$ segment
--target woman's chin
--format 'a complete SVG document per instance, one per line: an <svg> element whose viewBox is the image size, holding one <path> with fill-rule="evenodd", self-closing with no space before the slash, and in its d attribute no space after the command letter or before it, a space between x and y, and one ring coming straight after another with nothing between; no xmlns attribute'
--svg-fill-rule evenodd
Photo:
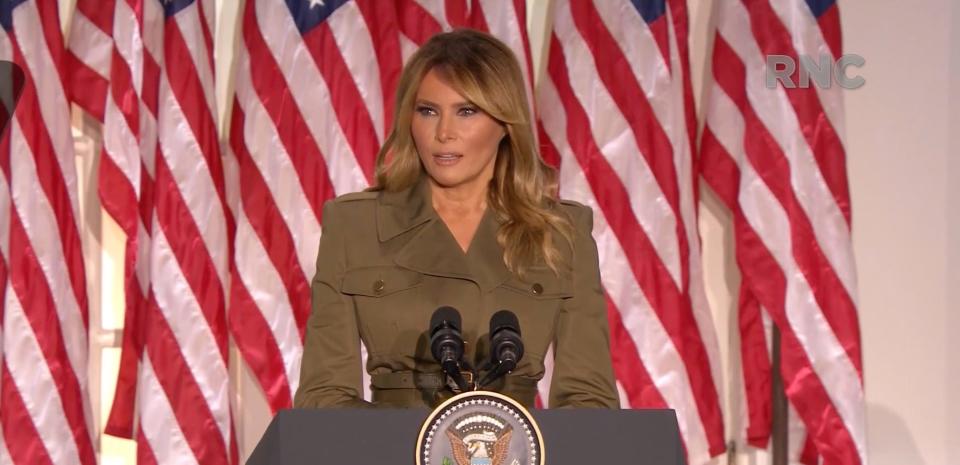
<svg viewBox="0 0 960 465"><path fill-rule="evenodd" d="M441 167L433 166L427 172L432 180L437 186L446 188L455 187L462 184L466 181L467 177L457 170L450 169L450 167Z"/></svg>
<svg viewBox="0 0 960 465"><path fill-rule="evenodd" d="M463 184L464 182L462 177L444 176L431 176L434 183L437 187L444 188L454 188L459 186Z"/></svg>

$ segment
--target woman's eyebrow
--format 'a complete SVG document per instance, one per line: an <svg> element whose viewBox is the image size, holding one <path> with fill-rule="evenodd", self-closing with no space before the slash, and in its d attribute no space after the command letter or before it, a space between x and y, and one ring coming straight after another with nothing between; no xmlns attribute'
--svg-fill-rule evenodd
<svg viewBox="0 0 960 465"><path fill-rule="evenodd" d="M426 99L422 99L418 98L415 102L415 104L422 105L426 105L436 107L441 107L443 106ZM467 101L463 101L455 102L450 106L456 107L471 106L475 105L471 102Z"/></svg>

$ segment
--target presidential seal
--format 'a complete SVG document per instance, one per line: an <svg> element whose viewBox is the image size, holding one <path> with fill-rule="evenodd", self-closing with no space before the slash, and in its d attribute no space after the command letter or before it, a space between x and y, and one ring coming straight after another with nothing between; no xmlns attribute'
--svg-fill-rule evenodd
<svg viewBox="0 0 960 465"><path fill-rule="evenodd" d="M485 391L473 391L460 394L448 400L431 412L421 429L417 443L416 465L544 465L543 440L538 427L531 415L521 404L502 394Z"/></svg>

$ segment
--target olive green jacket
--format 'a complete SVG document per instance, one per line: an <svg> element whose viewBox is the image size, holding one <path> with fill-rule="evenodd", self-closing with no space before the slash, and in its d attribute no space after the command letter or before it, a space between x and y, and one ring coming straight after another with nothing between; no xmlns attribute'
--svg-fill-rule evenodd
<svg viewBox="0 0 960 465"><path fill-rule="evenodd" d="M466 254L432 207L428 185L423 180L414 187L400 192L363 192L344 195L326 203L323 210L324 229L319 248L316 274L312 283L312 312L307 325L299 388L294 399L296 407L369 406L363 399L360 341L366 346L374 405L392 407L432 407L453 395L430 352L428 328L432 313L444 304L458 309L462 317L462 334L466 344L464 358L478 368L489 359L488 325L491 315L502 308L513 311L518 317L526 352L515 371L488 389L500 391L531 407L535 400L536 382L544 376L544 360L549 344L554 343L554 366L549 403L550 407L618 407L618 399L611 364L605 302L600 283L596 245L591 235L593 214L589 208L567 200L560 204L575 226L575 248L561 247L573 269L558 276L545 266L534 266L522 281L506 268L496 236L499 222L488 208Z"/></svg>

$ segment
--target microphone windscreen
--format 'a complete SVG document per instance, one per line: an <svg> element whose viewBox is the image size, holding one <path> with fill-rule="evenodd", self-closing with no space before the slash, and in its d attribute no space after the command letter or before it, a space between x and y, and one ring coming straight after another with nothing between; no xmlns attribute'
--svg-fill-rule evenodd
<svg viewBox="0 0 960 465"><path fill-rule="evenodd" d="M430 325L431 331L433 331L445 322L458 331L461 329L461 317L459 313L455 308L448 306L441 306L433 314L431 318Z"/></svg>
<svg viewBox="0 0 960 465"><path fill-rule="evenodd" d="M505 328L513 330L519 335L521 334L519 322L515 314L508 310L500 310L491 317L489 334L491 335L495 334L500 330Z"/></svg>

